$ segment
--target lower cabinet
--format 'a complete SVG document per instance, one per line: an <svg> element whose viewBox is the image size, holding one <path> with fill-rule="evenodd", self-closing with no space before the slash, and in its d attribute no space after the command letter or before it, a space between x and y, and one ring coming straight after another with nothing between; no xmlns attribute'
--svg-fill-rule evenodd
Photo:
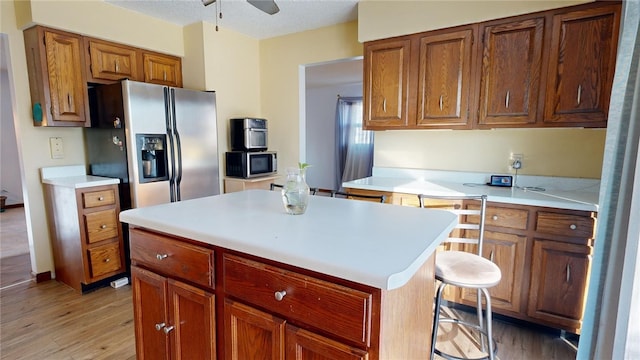
<svg viewBox="0 0 640 360"><path fill-rule="evenodd" d="M215 316L214 295L206 291L134 266L132 266L132 277L136 344L137 359L216 359Z"/></svg>
<svg viewBox="0 0 640 360"><path fill-rule="evenodd" d="M216 359L239 360L252 359L341 360L414 359L427 357L433 318L432 312L434 287L433 281L424 281L434 278L434 256L430 257L401 289L385 290L309 271L278 262L270 261L204 243L130 226L133 298L137 359Z"/></svg>
<svg viewBox="0 0 640 360"><path fill-rule="evenodd" d="M367 352L344 344L289 324L283 319L238 302L226 299L224 307L225 319L225 358L229 360L255 359L259 358L307 360L313 359L322 360L359 360L368 359Z"/></svg>
<svg viewBox="0 0 640 360"><path fill-rule="evenodd" d="M493 312L523 320L580 334L587 294L597 214L593 212L489 202L485 215L486 228L483 256L497 264L502 273L502 279L498 285L490 289ZM374 191L358 189L347 189L348 192L371 195L386 194L389 203L407 206L419 206L417 195ZM476 292L448 286L444 296L446 300L475 307L477 302ZM449 202L429 204L429 207L445 209L462 205ZM476 245L466 245L454 248L476 253ZM469 238L478 238L469 229ZM454 234L454 236L466 236L463 234Z"/></svg>
<svg viewBox="0 0 640 360"><path fill-rule="evenodd" d="M527 314L531 317L553 323L561 324L565 327L580 329L586 301L587 283L589 277L591 261L591 247L587 246L539 239L534 239L533 252L532 274L536 274L532 279L530 290Z"/></svg>

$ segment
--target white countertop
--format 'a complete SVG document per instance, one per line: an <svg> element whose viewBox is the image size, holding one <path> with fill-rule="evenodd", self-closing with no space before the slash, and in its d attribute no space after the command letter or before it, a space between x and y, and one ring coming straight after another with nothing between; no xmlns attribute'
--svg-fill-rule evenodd
<svg viewBox="0 0 640 360"><path fill-rule="evenodd" d="M432 176L437 179L412 178L399 176L383 171L378 171L374 176L343 183L345 188L414 194L451 195L479 195L486 194L489 201L495 202L588 211L598 211L598 200L599 194L595 182L580 179L572 183L571 180L563 179L543 178L537 177L533 183L532 177L522 179L526 186L540 186L536 184L544 184L545 191L533 191L515 187L505 188L485 185L485 179L463 173L459 176L448 174L444 176ZM554 182L560 186L552 187ZM575 184L572 189L571 184Z"/></svg>
<svg viewBox="0 0 640 360"><path fill-rule="evenodd" d="M89 175L86 175L84 165L74 165L72 166L66 166L41 168L41 179L42 183L57 186L72 188L82 188L118 184L121 181L117 178L112 178Z"/></svg>
<svg viewBox="0 0 640 360"><path fill-rule="evenodd" d="M362 201L316 196L312 196L306 213L302 215L289 215L285 213L280 193L266 190L249 190L215 196L123 211L120 215L120 221L249 254L386 290L402 287L435 250L453 228L457 221L456 215L446 211L405 207Z"/></svg>

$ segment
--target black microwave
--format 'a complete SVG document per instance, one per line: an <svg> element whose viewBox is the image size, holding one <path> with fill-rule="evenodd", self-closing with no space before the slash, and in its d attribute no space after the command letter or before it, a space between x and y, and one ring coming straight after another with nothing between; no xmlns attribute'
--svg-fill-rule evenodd
<svg viewBox="0 0 640 360"><path fill-rule="evenodd" d="M275 174L277 171L277 153L269 151L258 152L236 151L226 152L226 176L233 177L250 178Z"/></svg>

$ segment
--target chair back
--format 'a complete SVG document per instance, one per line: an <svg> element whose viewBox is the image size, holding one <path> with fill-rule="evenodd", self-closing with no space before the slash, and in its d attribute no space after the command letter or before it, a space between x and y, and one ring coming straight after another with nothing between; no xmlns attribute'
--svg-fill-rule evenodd
<svg viewBox="0 0 640 360"><path fill-rule="evenodd" d="M270 190L273 191L277 189L281 190L282 188L283 190L284 185L274 183L270 183ZM316 193L318 190L318 188L310 188L310 194L312 195L316 195Z"/></svg>
<svg viewBox="0 0 640 360"><path fill-rule="evenodd" d="M421 208L440 208L451 212L459 216L459 222L450 236L445 242L452 243L473 244L477 244L477 254L482 256L482 248L484 240L485 218L487 195L474 195L444 196L421 194L418 197ZM473 231L477 231L477 236L471 238L469 230ZM478 208L471 206L474 202L478 202Z"/></svg>
<svg viewBox="0 0 640 360"><path fill-rule="evenodd" d="M339 198L354 199L358 200L375 201L382 203L386 201L386 195L375 195L357 194L349 193L338 191L331 191L331 197Z"/></svg>

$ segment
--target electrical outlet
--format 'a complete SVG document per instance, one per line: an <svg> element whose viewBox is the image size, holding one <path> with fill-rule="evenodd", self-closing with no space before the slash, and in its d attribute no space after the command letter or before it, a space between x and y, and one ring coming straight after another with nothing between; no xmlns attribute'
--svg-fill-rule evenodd
<svg viewBox="0 0 640 360"><path fill-rule="evenodd" d="M62 137L51 137L50 140L50 144L51 158L54 159L60 159L64 158L63 143Z"/></svg>
<svg viewBox="0 0 640 360"><path fill-rule="evenodd" d="M523 166L523 161L524 155L520 153L511 153L510 156L509 165L511 169L517 170L522 168Z"/></svg>

